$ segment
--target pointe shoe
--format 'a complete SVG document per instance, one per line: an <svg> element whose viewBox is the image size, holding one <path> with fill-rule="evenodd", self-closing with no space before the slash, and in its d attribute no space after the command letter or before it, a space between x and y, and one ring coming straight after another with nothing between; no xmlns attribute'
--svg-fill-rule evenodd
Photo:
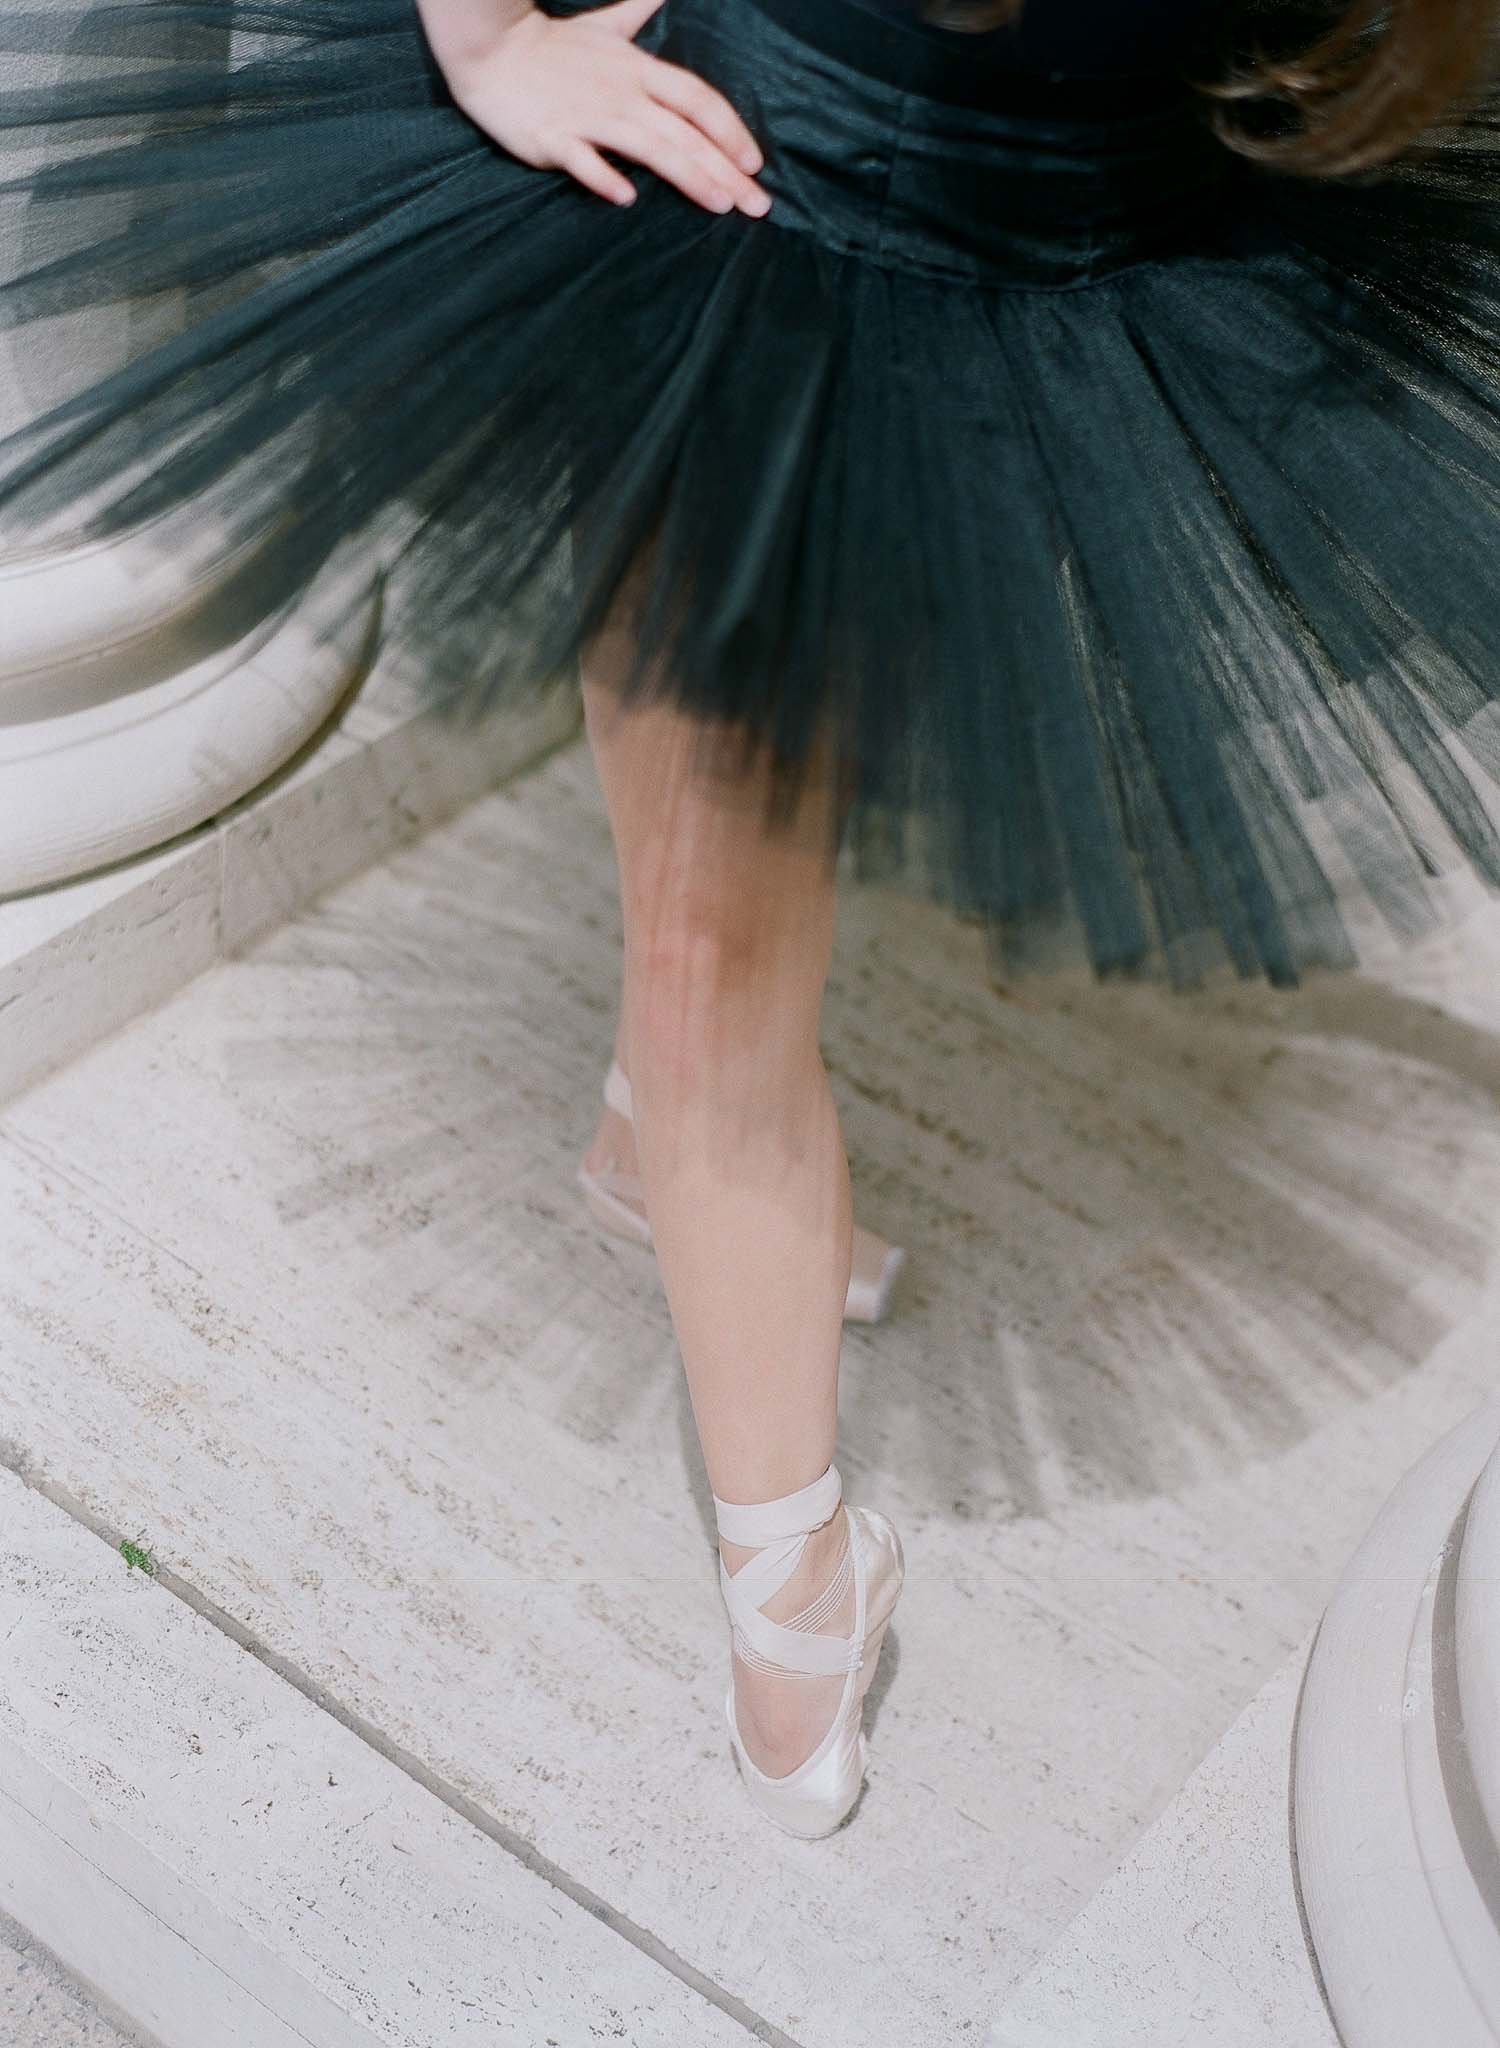
<svg viewBox="0 0 1500 2048"><path fill-rule="evenodd" d="M905 1575L901 1540L887 1518L873 1510L844 1506L854 1586L854 1626L848 1638L771 1622L760 1610L794 1573L808 1535L840 1510L843 1487L832 1463L817 1481L781 1499L746 1505L713 1498L721 1539L757 1549L733 1576L720 1558L720 1584L739 1655L761 1667L825 1677L844 1674L844 1684L833 1722L807 1758L786 1776L768 1777L748 1756L737 1725L732 1678L725 1704L727 1727L742 1782L758 1810L779 1828L802 1839L819 1839L843 1823L859 1795L869 1752L862 1724L864 1696L873 1678L886 1630Z"/></svg>
<svg viewBox="0 0 1500 2048"><path fill-rule="evenodd" d="M905 1252L856 1223L853 1235L853 1255L844 1313L846 1320L873 1324L884 1320L897 1279L905 1263ZM652 1243L651 1227L646 1217L640 1175L616 1169L594 1172L581 1165L576 1176L592 1214L604 1229L649 1248ZM617 1062L612 1062L605 1081L604 1101L628 1122L634 1117L630 1083Z"/></svg>

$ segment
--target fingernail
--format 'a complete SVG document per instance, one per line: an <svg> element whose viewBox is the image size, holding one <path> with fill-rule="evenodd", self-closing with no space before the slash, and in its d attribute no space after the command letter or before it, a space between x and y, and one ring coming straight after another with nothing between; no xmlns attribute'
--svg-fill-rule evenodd
<svg viewBox="0 0 1500 2048"><path fill-rule="evenodd" d="M756 149L749 149L742 156L740 160L741 168L749 175L753 176L758 174L764 165L764 159L761 153Z"/></svg>
<svg viewBox="0 0 1500 2048"><path fill-rule="evenodd" d="M747 197L744 203L744 210L755 217L762 217L769 211L771 204L770 195L758 189Z"/></svg>

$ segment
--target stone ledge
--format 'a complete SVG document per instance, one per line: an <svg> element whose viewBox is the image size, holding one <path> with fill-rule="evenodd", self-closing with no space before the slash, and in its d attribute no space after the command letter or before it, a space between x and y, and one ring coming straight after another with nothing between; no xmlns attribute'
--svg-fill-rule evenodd
<svg viewBox="0 0 1500 2048"><path fill-rule="evenodd" d="M96 1995L81 1986L69 1972L8 1915L0 1914L0 2012L13 2030L11 2048L157 2048L121 2014L104 2010Z"/></svg>
<svg viewBox="0 0 1500 2048"><path fill-rule="evenodd" d="M128 1021L164 1000L219 958L229 956L327 890L407 843L571 737L580 723L576 695L563 682L524 709L493 713L475 725L446 722L407 674L378 662L358 690L296 756L266 782L165 846L67 883L0 901L0 1102L8 1100Z"/></svg>
<svg viewBox="0 0 1500 2048"><path fill-rule="evenodd" d="M1207 2048L1340 2048L1299 1919L1289 1821L1292 1739L1300 1686L1316 1631L1312 1629L1286 1664L1263 1687L1139 1843L1007 2002L984 2048Z"/></svg>
<svg viewBox="0 0 1500 2048"><path fill-rule="evenodd" d="M11 1472L0 1470L0 1636L9 1644L0 1697L0 1905L83 1981L166 2048L432 2048L438 2040L550 2042L563 2048L621 2039L638 2048L728 2048L747 2039L744 2027L554 1884L532 1871L150 1578Z"/></svg>

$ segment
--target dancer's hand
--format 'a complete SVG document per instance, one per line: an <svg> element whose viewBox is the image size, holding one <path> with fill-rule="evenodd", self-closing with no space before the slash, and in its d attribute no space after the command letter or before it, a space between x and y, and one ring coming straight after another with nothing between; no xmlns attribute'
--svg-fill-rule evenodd
<svg viewBox="0 0 1500 2048"><path fill-rule="evenodd" d="M482 18L472 0L417 0L430 41L456 103L491 137L528 165L565 171L598 195L624 206L637 197L633 183L601 154L606 148L649 169L709 210L764 215L770 198L755 181L763 156L739 115L723 96L698 75L636 47L634 40L663 0L621 0L572 17L551 17L530 4L493 4Z"/></svg>

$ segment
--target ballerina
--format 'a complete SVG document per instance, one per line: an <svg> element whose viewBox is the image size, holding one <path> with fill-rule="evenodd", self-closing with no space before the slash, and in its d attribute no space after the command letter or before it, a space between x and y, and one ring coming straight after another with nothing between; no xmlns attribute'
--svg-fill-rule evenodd
<svg viewBox="0 0 1500 2048"><path fill-rule="evenodd" d="M338 548L403 518L400 558L417 598L399 623L443 704L520 696L574 659L618 862L625 940L621 1011L603 1121L580 1174L596 1216L656 1249L714 1499L732 1653L725 1722L744 1786L775 1825L815 1838L848 1818L866 1771L863 1701L904 1579L902 1542L887 1516L846 1502L835 1458L842 1321L884 1313L902 1254L854 1225L847 1159L817 1037L842 847L865 874L917 867L935 895L979 919L1008 975L1067 961L1189 988L1220 972L1288 984L1358 964L1340 895L1350 876L1403 935L1436 917L1426 889L1439 849L1500 886L1494 795L1500 634L1488 587L1500 525L1500 197L1490 63L1494 9L1475 0L1357 0L1331 25L1291 6L1203 7L1198 0L948 0L622 0L541 11L528 0L131 0L0 17L6 48L102 60L54 85L0 93L0 122L49 149L5 190L21 216L0 293L8 322L98 313L191 286L208 295L173 332L0 442L0 514L25 538L59 521L168 548L183 519L219 521L228 555L255 535L255 576L227 577L218 601L225 640L300 591ZM502 628L525 656L458 685Z"/></svg>

